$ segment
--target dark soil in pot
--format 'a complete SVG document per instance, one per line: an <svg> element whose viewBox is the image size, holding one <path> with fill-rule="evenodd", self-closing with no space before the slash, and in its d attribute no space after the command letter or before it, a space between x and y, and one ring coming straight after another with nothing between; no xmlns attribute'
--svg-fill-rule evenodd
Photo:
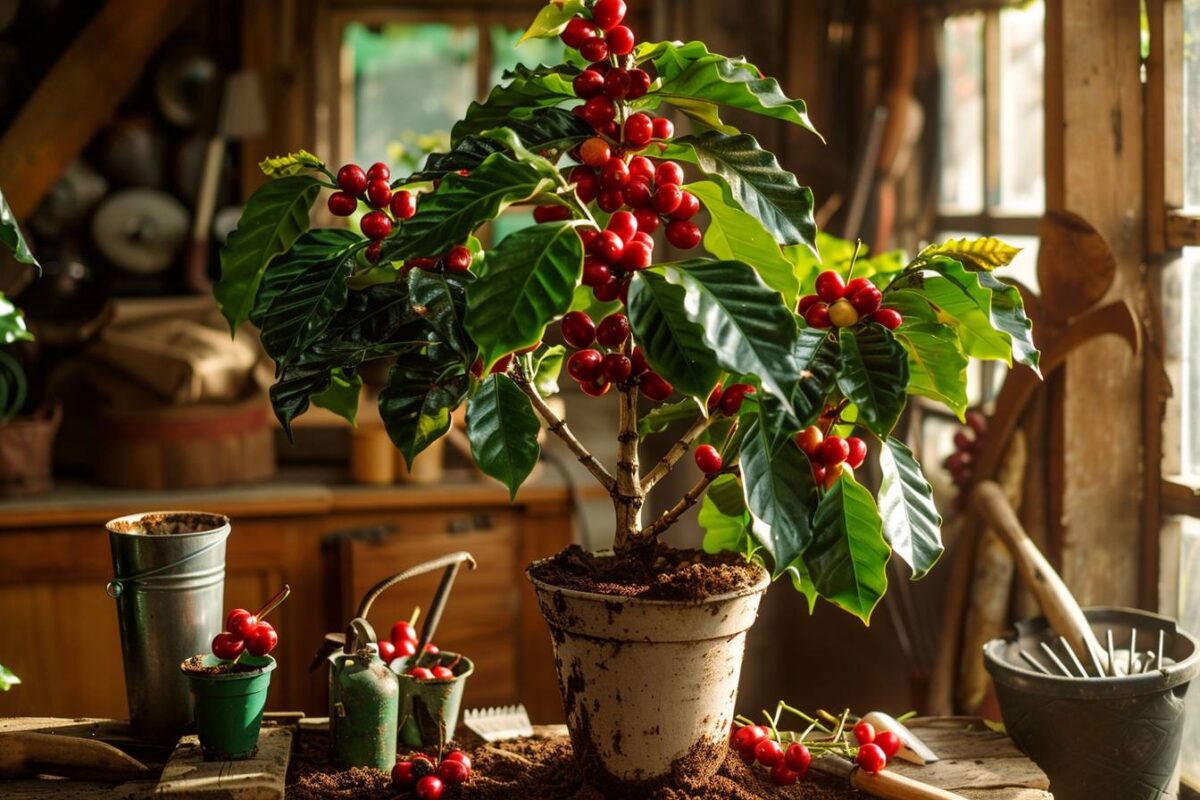
<svg viewBox="0 0 1200 800"><path fill-rule="evenodd" d="M444 800L605 800L597 791L583 785L566 737L528 739L466 748L473 761L473 776L467 784L446 789ZM866 796L813 774L792 787L775 787L764 769L748 767L732 752L716 775L699 785L680 778L653 794L653 800L852 800ZM303 732L288 773L287 800L375 800L413 797L412 792L404 793L391 789L390 776L377 770L359 768L332 772L327 758L329 743L325 733Z"/></svg>
<svg viewBox="0 0 1200 800"><path fill-rule="evenodd" d="M239 663L235 664L229 663L223 663L209 666L204 663L203 656L195 655L184 661L181 667L185 673L190 674L214 676L221 675L254 672L261 670L261 666Z"/></svg>
<svg viewBox="0 0 1200 800"><path fill-rule="evenodd" d="M533 565L528 572L532 578L560 588L624 597L636 597L655 600L695 601L752 587L764 575L761 567L747 562L739 554L727 553L714 555L691 549L675 549L660 545L649 558L616 558L609 554L597 555L586 551L577 545L572 545L551 558Z"/></svg>

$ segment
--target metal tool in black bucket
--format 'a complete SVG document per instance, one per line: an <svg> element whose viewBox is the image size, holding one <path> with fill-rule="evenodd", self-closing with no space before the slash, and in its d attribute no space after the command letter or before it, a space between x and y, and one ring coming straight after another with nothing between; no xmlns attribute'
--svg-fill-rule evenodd
<svg viewBox="0 0 1200 800"><path fill-rule="evenodd" d="M340 768L367 766L387 771L394 765L398 735L407 745L437 744L454 736L465 680L474 669L470 660L453 653L425 654L425 646L432 640L460 566L466 562L472 570L477 564L470 554L460 551L417 565L377 583L365 593L345 634L328 634L316 665L326 653L330 665L329 696L332 761ZM382 593L400 582L441 568L445 570L422 629L416 655L386 664L380 659L376 634L366 619L372 605ZM405 673L416 664L449 666L455 674L450 678L417 681Z"/></svg>
<svg viewBox="0 0 1200 800"><path fill-rule="evenodd" d="M1011 550L1023 579L1037 596L1046 617L1017 623L1017 636L990 641L984 648L985 664L994 681L1006 727L1016 744L1049 775L1053 795L1059 800L1168 800L1178 797L1178 766L1183 734L1184 697L1190 681L1200 672L1200 650L1196 640L1167 618L1134 609L1108 608L1081 610L1064 583L1028 537L999 486L987 481L975 488L974 501L983 518ZM1130 647L1118 650L1116 643L1128 642ZM1139 641L1151 646L1142 653ZM1101 646L1100 631L1107 646Z"/></svg>

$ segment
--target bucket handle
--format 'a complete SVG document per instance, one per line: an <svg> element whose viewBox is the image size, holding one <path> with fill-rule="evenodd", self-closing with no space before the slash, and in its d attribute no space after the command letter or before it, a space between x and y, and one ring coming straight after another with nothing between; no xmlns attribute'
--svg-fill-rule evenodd
<svg viewBox="0 0 1200 800"><path fill-rule="evenodd" d="M120 597L124 591L125 584L135 584L145 582L146 579L173 569L182 565L193 559L203 555L214 548L224 544L231 531L225 531L221 537L177 560L164 566L128 577L114 579L106 584L106 592L111 598L116 599Z"/></svg>
<svg viewBox="0 0 1200 800"><path fill-rule="evenodd" d="M460 566L465 562L473 571L476 567L476 561L469 552L459 551L419 564L381 581L367 591L364 595L355 616L365 620L373 603L386 590L403 581L444 567L445 571L423 625L417 652L422 653L426 644L432 639L437 627L450 591ZM352 640L357 637L352 635L347 637L344 652L351 653L358 645Z"/></svg>

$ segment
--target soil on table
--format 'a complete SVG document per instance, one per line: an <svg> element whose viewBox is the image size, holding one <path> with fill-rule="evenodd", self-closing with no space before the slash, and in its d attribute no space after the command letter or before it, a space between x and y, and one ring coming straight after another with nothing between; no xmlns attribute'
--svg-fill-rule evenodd
<svg viewBox="0 0 1200 800"><path fill-rule="evenodd" d="M556 587L615 596L678 601L700 601L718 595L749 589L762 579L764 570L735 553L709 554L699 550L670 548L660 544L649 558L624 558L589 553L577 545L572 545L554 556L531 567L528 573L536 579Z"/></svg>
<svg viewBox="0 0 1200 800"><path fill-rule="evenodd" d="M473 775L466 784L446 788L445 800L606 800L599 792L581 785L581 776L572 755L569 740L565 737L535 738L463 747L473 760ZM651 800L858 800L866 796L812 772L802 781L790 787L774 787L765 768L746 765L731 751L717 775L700 784L680 780L657 791ZM332 771L328 761L329 742L327 733L304 731L294 752L287 781L287 800L410 800L415 794L393 790L389 774L373 769L358 768L342 771Z"/></svg>
<svg viewBox="0 0 1200 800"><path fill-rule="evenodd" d="M216 665L205 665L201 655L195 655L184 661L181 669L190 674L214 676L219 675L244 673L261 671L262 667L248 664L224 662Z"/></svg>
<svg viewBox="0 0 1200 800"><path fill-rule="evenodd" d="M166 513L148 513L134 519L113 521L108 528L115 533L147 535L162 535L185 534L214 531L228 523L228 519L221 515L198 512L170 512Z"/></svg>

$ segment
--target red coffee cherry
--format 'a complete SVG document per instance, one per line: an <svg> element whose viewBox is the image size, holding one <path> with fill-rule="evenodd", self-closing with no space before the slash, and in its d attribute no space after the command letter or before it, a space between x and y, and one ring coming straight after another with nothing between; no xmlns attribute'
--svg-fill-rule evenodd
<svg viewBox="0 0 1200 800"><path fill-rule="evenodd" d="M387 237L391 233L393 222L384 211L372 211L363 216L360 222L360 228L366 237L373 240L380 240Z"/></svg>
<svg viewBox="0 0 1200 800"><path fill-rule="evenodd" d="M364 249L364 256L369 263L377 263L382 247L382 242L378 241L373 241Z"/></svg>
<svg viewBox="0 0 1200 800"><path fill-rule="evenodd" d="M870 319L875 322L890 330L894 330L902 324L902 318L901 314L893 309L885 308L881 308L870 315Z"/></svg>
<svg viewBox="0 0 1200 800"><path fill-rule="evenodd" d="M716 448L711 445L701 445L695 449L694 455L695 463L700 470L707 475L719 471L722 466L722 458ZM772 742L777 747L777 743Z"/></svg>
<svg viewBox="0 0 1200 800"><path fill-rule="evenodd" d="M610 146L602 138L594 137L584 141L580 147L580 159L586 165L598 168L606 164L612 156Z"/></svg>
<svg viewBox="0 0 1200 800"><path fill-rule="evenodd" d="M625 246L625 242L619 235L614 232L609 230L605 230L598 235L595 241L595 249L598 256L611 264L616 263L623 251Z"/></svg>
<svg viewBox="0 0 1200 800"><path fill-rule="evenodd" d="M684 193L677 184L662 184L655 190L653 198L653 206L660 214L670 214L680 207Z"/></svg>
<svg viewBox="0 0 1200 800"><path fill-rule="evenodd" d="M601 188L598 175L590 168L581 166L573 169L569 174L569 180L575 184L575 190L580 200L585 203L589 203L597 197Z"/></svg>
<svg viewBox="0 0 1200 800"><path fill-rule="evenodd" d="M620 24L608 32L606 39L609 52L614 55L625 56L633 51L635 43L635 38L631 29ZM645 94L644 89L639 95L629 95L635 97Z"/></svg>
<svg viewBox="0 0 1200 800"><path fill-rule="evenodd" d="M567 207L555 205L541 205L535 207L533 211L533 217L536 223L545 223L565 220L571 217L570 211Z"/></svg>
<svg viewBox="0 0 1200 800"><path fill-rule="evenodd" d="M624 125L623 131L624 141L634 147L643 147L650 142L653 137L654 123L652 118L647 114L639 112L629 116Z"/></svg>
<svg viewBox="0 0 1200 800"><path fill-rule="evenodd" d="M603 284L593 287L593 294L597 300L604 302L611 302L616 300L621 296L623 288L622 282L613 276L609 281Z"/></svg>
<svg viewBox="0 0 1200 800"><path fill-rule="evenodd" d="M869 315L880 309L882 301L882 292L873 286L867 286L851 294L849 285L846 296L859 315L864 316Z"/></svg>
<svg viewBox="0 0 1200 800"><path fill-rule="evenodd" d="M591 382L601 377L603 366L603 355L595 349L583 349L575 352L567 359L567 372L575 380L581 383Z"/></svg>
<svg viewBox="0 0 1200 800"><path fill-rule="evenodd" d="M876 737L876 732L874 727L870 722L861 721L854 726L853 731L855 738L860 745L867 745L873 743ZM838 463L836 462L826 462L829 463Z"/></svg>
<svg viewBox="0 0 1200 800"><path fill-rule="evenodd" d="M676 220L686 220L690 219L698 213L700 208L699 200L692 194L686 191L682 191L680 203L673 211L669 213L670 218Z"/></svg>
<svg viewBox="0 0 1200 800"><path fill-rule="evenodd" d="M858 469L862 464L867 454L867 448L866 444L861 438L855 437L850 437L846 439L849 451L846 462L852 469Z"/></svg>
<svg viewBox="0 0 1200 800"><path fill-rule="evenodd" d="M367 170L366 175L368 183L377 180L389 181L391 177L390 169L387 164L380 162L376 162Z"/></svg>
<svg viewBox="0 0 1200 800"><path fill-rule="evenodd" d="M882 731L877 734L873 743L882 750L887 760L890 761L899 751L901 747L901 741L897 734L890 731Z"/></svg>
<svg viewBox="0 0 1200 800"><path fill-rule="evenodd" d="M588 99L582 107L582 114L584 119L595 127L599 127L614 120L616 112L615 107L610 99L602 95L598 95Z"/></svg>
<svg viewBox="0 0 1200 800"><path fill-rule="evenodd" d="M647 372L641 376L641 392L649 399L656 402L660 402L665 400L673 393L673 386L655 372Z"/></svg>
<svg viewBox="0 0 1200 800"><path fill-rule="evenodd" d="M847 287L841 275L833 271L823 271L817 277L815 283L816 292L821 300L831 304L842 297Z"/></svg>
<svg viewBox="0 0 1200 800"><path fill-rule="evenodd" d="M728 387L724 392L720 402L721 411L725 414L731 416L735 415L739 412L744 400L745 395L754 393L756 390L754 386L742 383L737 383Z"/></svg>
<svg viewBox="0 0 1200 800"><path fill-rule="evenodd" d="M679 249L686 250L694 248L700 243L702 235L698 226L689 221L676 220L669 223L666 228L666 237L671 244Z"/></svg>
<svg viewBox="0 0 1200 800"><path fill-rule="evenodd" d="M771 777L774 784L780 786L785 786L794 785L800 777L798 773L788 767L786 763L781 761L771 768Z"/></svg>
<svg viewBox="0 0 1200 800"><path fill-rule="evenodd" d="M629 181L622 190L622 194L625 204L635 209L646 208L651 202L653 194L649 184L645 179L639 176L631 176Z"/></svg>
<svg viewBox="0 0 1200 800"><path fill-rule="evenodd" d="M632 363L628 357L620 353L610 353L604 357L603 370L603 376L606 381L613 384L619 384L629 379L632 373Z"/></svg>
<svg viewBox="0 0 1200 800"><path fill-rule="evenodd" d="M416 204L415 197L408 190L400 190L393 194L390 201L390 208L393 216L398 220L407 220L416 214Z"/></svg>
<svg viewBox="0 0 1200 800"><path fill-rule="evenodd" d="M605 76L596 70L586 69L573 79L572 84L575 92L578 97L585 100L597 96L605 91Z"/></svg>
<svg viewBox="0 0 1200 800"><path fill-rule="evenodd" d="M802 316L807 312L806 311L821 300L817 294L804 295L798 302L797 307L797 313Z"/></svg>
<svg viewBox="0 0 1200 800"><path fill-rule="evenodd" d="M638 227L636 219L632 213L627 211L616 211L611 217L606 227L607 230L617 234L626 244L630 242L638 231Z"/></svg>
<svg viewBox="0 0 1200 800"><path fill-rule="evenodd" d="M630 173L631 179L637 178L641 178L648 184L652 184L655 176L655 163L645 156L635 156L628 162L628 168Z"/></svg>
<svg viewBox="0 0 1200 800"><path fill-rule="evenodd" d="M850 448L846 441L840 436L833 435L824 439L819 448L820 459L824 466L829 467L840 464L848 459L850 452Z"/></svg>
<svg viewBox="0 0 1200 800"><path fill-rule="evenodd" d="M758 762L768 767L773 767L783 761L784 755L781 745L777 741L768 738L759 742L755 748L755 756Z"/></svg>
<svg viewBox="0 0 1200 800"><path fill-rule="evenodd" d="M358 199L353 195L346 192L340 191L332 193L327 202L329 211L336 216L345 217L352 215L358 207Z"/></svg>
<svg viewBox="0 0 1200 800"><path fill-rule="evenodd" d="M856 758L856 763L866 772L870 774L875 774L881 771L886 765L887 760L886 756L881 748L874 744L868 744L861 746Z"/></svg>
<svg viewBox="0 0 1200 800"><path fill-rule="evenodd" d="M564 316L561 323L561 329L564 340L570 345L577 348L589 347L595 340L596 332L596 326L588 315L582 311L571 311Z"/></svg>
<svg viewBox="0 0 1200 800"><path fill-rule="evenodd" d="M612 272L609 264L596 256L589 256L585 258L583 270L582 283L584 286L593 287L599 286L608 282L612 277Z"/></svg>
<svg viewBox="0 0 1200 800"><path fill-rule="evenodd" d="M653 259L652 246L636 239L626 245L618 262L621 269L628 271L635 271L647 268L651 265Z"/></svg>
<svg viewBox="0 0 1200 800"><path fill-rule="evenodd" d="M633 368L633 376L640 376L649 371L649 366L640 347L635 346L631 356L631 360Z"/></svg>
<svg viewBox="0 0 1200 800"><path fill-rule="evenodd" d="M809 307L805 313L804 317L806 323L809 327L821 329L829 328L832 324L830 319L829 310L829 306L823 302L819 302Z"/></svg>
<svg viewBox="0 0 1200 800"><path fill-rule="evenodd" d="M585 40L578 49L582 57L590 61L600 61L609 57L609 50L608 45L604 39L596 38Z"/></svg>
<svg viewBox="0 0 1200 800"><path fill-rule="evenodd" d="M599 35L597 27L590 22L579 17L573 17L567 24L560 36L561 40L569 47L579 49L583 43Z"/></svg>
<svg viewBox="0 0 1200 800"><path fill-rule="evenodd" d="M645 70L638 68L630 69L631 86L627 99L636 99L646 94L652 83L650 76ZM615 31L609 33L610 45L618 55L628 54L619 52ZM631 31L628 39L630 52L633 46L633 36Z"/></svg>
<svg viewBox="0 0 1200 800"><path fill-rule="evenodd" d="M597 0L592 10L592 20L601 30L610 31L622 22L627 10L625 0Z"/></svg>
<svg viewBox="0 0 1200 800"><path fill-rule="evenodd" d="M653 119L653 139L670 140L674 135L674 128L673 124L669 119L662 117L657 117Z"/></svg>
<svg viewBox="0 0 1200 800"><path fill-rule="evenodd" d="M683 184L684 178L684 174L682 168L676 163L672 161L663 161L657 166L655 176L655 183L660 186L666 184L670 184L678 186Z"/></svg>
<svg viewBox="0 0 1200 800"><path fill-rule="evenodd" d="M622 191L618 189L605 189L600 192L596 199L598 206L607 213L612 213L620 209L624 204L624 199Z"/></svg>
<svg viewBox="0 0 1200 800"><path fill-rule="evenodd" d="M337 185L344 191L356 196L363 194L366 190L368 181L366 173L356 164L347 164L340 169L337 175Z"/></svg>
<svg viewBox="0 0 1200 800"><path fill-rule="evenodd" d="M792 742L786 749L784 755L784 764L796 773L801 777L808 771L812 758L811 754L807 747L802 743L798 742Z"/></svg>
<svg viewBox="0 0 1200 800"><path fill-rule="evenodd" d="M629 182L629 173L627 165L621 158L612 157L602 165L600 181L603 188L615 190L623 188Z"/></svg>
<svg viewBox="0 0 1200 800"><path fill-rule="evenodd" d="M611 68L604 77L604 94L608 97L614 100L620 100L626 98L631 85L631 80L628 72L625 68Z"/></svg>
<svg viewBox="0 0 1200 800"><path fill-rule="evenodd" d="M374 208L383 208L388 207L392 192L387 180L385 179L374 179L369 181L367 188L367 198L368 204Z"/></svg>
<svg viewBox="0 0 1200 800"><path fill-rule="evenodd" d="M465 272L469 270L472 262L472 254L469 248L463 245L459 245L452 248L443 259L446 269L453 272Z"/></svg>
<svg viewBox="0 0 1200 800"><path fill-rule="evenodd" d="M637 208L634 212L634 216L637 222L639 233L651 234L660 226L660 221L659 214L654 210L650 208ZM630 185L634 185L632 181Z"/></svg>
<svg viewBox="0 0 1200 800"><path fill-rule="evenodd" d="M609 348L617 348L624 344L630 333L630 326L627 317L619 312L608 316L601 320L596 330L596 339L602 345Z"/></svg>

